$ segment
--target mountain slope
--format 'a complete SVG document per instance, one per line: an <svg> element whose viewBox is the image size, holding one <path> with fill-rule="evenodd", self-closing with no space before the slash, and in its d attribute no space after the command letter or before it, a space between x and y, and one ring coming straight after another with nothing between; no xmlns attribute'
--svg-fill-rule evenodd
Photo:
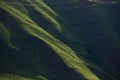
<svg viewBox="0 0 120 80"><path fill-rule="evenodd" d="M1 40L2 47L8 49L8 51L3 50L1 49L3 53L1 54L6 58L5 54L8 55L11 53L11 56L7 56L10 61L6 61L8 60L3 58L1 59L5 60L5 68L7 64L12 66L6 68L5 69L2 73L0 78L4 80L6 80L10 78L12 79L17 78L21 80L29 80L29 79L23 77L25 77L31 78L30 80L61 80L61 76L63 80L93 80L110 79L114 79L113 77L98 67L81 56L80 55L84 54L88 54L88 52L84 50L86 49L81 49L83 53L79 53L79 57L78 55L77 57L78 53L71 48L67 45L65 44L70 44L66 41L74 42L77 40L72 40L74 37L67 29L71 27L72 25L67 22L53 10L41 0L37 0L33 1L34 0L18 1L14 2L14 0L10 1L0 1L1 14L3 15L4 20L1 20L1 25L0 29L2 32ZM17 59L16 59L11 60L11 57L15 57L17 58L17 56L21 58ZM77 41L82 44L79 41L80 37ZM97 73L94 72L99 72L99 76ZM4 42L3 44L2 42L3 40ZM65 42L63 41L66 40ZM1 69L3 68L2 66ZM34 76L32 77L29 76Z"/></svg>

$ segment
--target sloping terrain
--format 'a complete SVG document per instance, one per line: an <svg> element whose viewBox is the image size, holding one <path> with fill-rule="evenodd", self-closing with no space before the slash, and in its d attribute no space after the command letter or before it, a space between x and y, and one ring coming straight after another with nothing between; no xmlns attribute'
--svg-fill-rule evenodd
<svg viewBox="0 0 120 80"><path fill-rule="evenodd" d="M110 64L107 62L111 59L113 61L112 56L107 59L106 60L103 54L106 53L105 55L110 54L109 49L115 52L114 56L118 55L120 47L119 42L119 31L113 30L113 24L109 24L112 20L107 20L108 22L104 21L103 17L109 18L110 17L102 12L101 13L102 5L99 7L86 3L84 3L88 5L84 7L84 4L78 4L79 0L73 1L66 0L66 1L62 0L57 2L53 0L53 2L48 0L1 0L0 3L0 53L0 80L57 80L108 80L112 79L113 80L117 80L118 74L114 74L116 70L109 71L112 67L109 68ZM99 20L95 22L96 17L99 17ZM89 14L84 10L88 8ZM117 70L119 65L115 64ZM89 22L92 21L92 17L94 22ZM95 13L95 16L91 15ZM100 41L96 39L102 40ZM107 61L104 63L102 62ZM82 24L85 23L87 24ZM96 35L101 35L99 36Z"/></svg>

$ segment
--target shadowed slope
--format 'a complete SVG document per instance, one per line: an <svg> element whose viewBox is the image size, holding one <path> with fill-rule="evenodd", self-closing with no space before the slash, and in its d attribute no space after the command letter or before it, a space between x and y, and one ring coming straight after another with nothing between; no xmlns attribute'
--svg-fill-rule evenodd
<svg viewBox="0 0 120 80"><path fill-rule="evenodd" d="M84 62L85 61L83 61L76 56L74 51L72 51L69 47L58 40L56 39L52 36L39 26L26 15L15 9L15 8L10 6L9 3L5 2L0 2L1 3L1 7L16 17L18 20L19 22L20 20L21 24L25 31L34 36L42 40L50 46L63 60L68 66L69 67L74 69L79 73L85 77L86 79L91 80L99 80L87 67ZM38 8L38 10L40 9L41 9L42 8ZM40 14L42 11L40 10ZM45 14L47 13L43 13L41 14Z"/></svg>
<svg viewBox="0 0 120 80"><path fill-rule="evenodd" d="M25 33L35 37L36 38L43 41L45 43L52 49L53 49L55 54L60 57L65 64L68 68L73 70L81 76L82 76L81 79L94 80L100 80L100 79L96 74L92 72L88 66L92 66L93 68L97 69L102 72L100 68L96 68L95 65L91 64L92 63L87 62L87 60L85 61L81 58L77 56L75 51L71 49L68 45L65 44L55 37L53 36L44 29L44 26L39 25L33 20L29 14L29 10L27 5L27 7L22 5L22 3L18 5L21 5L21 9L19 11L19 7L15 6L12 6L11 2L4 1L0 1L0 8L4 10L10 14L13 18L17 20L20 25L20 29ZM62 29L61 24L57 20L58 14L56 13L48 6L41 0L31 1L33 0L26 0L25 3L31 7L29 8L31 8L38 12L38 14L41 14L45 20L49 21L56 29L57 30L61 33L62 33ZM45 80L45 78L40 76L38 77L44 80ZM104 72L103 70L103 74L108 74ZM12 26L8 26L11 27L12 29ZM6 28L6 26L3 27ZM10 34L8 33L7 33L5 34ZM27 10L28 8L28 12ZM47 26L49 26L48 24ZM17 27L16 25L15 27ZM22 50L21 48L20 50ZM33 52L32 54L34 54ZM110 76L109 74L108 76ZM22 78L20 79L22 80ZM42 68L41 69L42 71Z"/></svg>

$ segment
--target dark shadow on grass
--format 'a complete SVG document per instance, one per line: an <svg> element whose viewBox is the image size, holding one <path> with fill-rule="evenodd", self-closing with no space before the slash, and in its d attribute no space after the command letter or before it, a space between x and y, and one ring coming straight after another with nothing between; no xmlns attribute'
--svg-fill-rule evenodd
<svg viewBox="0 0 120 80"><path fill-rule="evenodd" d="M31 36L27 36L23 38L22 37L21 44L21 50L18 51L10 48L6 46L1 42L2 45L0 46L2 47L0 51L1 51L0 56L1 61L0 64L1 64L0 71L2 74L5 73L9 74L25 76L25 77L34 78L40 80L36 77L39 76L43 76L49 79L50 80L78 80L83 77L81 77L72 69L68 68L65 64L55 53L52 49L47 46L49 45L47 45L41 41Z"/></svg>
<svg viewBox="0 0 120 80"><path fill-rule="evenodd" d="M42 41L32 36L27 34L26 32L21 29L21 25L20 24L16 19L6 12L2 10L0 10L0 14L2 15L0 19L0 23L1 21L10 32L11 34L11 40L12 44L15 44L20 50L13 49L7 46L3 40L0 40L0 74L7 74L18 75L30 78L33 78L38 80L40 79L36 76L42 76L48 79L49 80L84 80L83 77L78 74L72 69L67 66L66 65L58 55L46 44Z"/></svg>

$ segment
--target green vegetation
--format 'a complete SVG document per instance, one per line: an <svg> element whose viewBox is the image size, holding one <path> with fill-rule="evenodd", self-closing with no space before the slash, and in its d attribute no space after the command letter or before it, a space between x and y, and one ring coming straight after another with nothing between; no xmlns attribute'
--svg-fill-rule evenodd
<svg viewBox="0 0 120 80"><path fill-rule="evenodd" d="M41 26L36 23L29 15L29 9L25 6L24 2L20 2L19 0L13 4L12 2L8 1L0 1L0 8L8 13L14 19L18 21L20 26L19 30L20 29L28 35L32 36L38 39L40 40L38 41L42 41L46 44L53 50L56 55L60 57L60 58L67 67L68 68L74 70L78 75L82 76L81 79L80 78L78 79L81 80L83 76L83 80L102 80L87 66L91 66L93 67L99 71L103 72L103 74L109 75L103 71L98 67L97 67L91 63L90 63L85 59L81 56L82 57L78 57L76 52L73 50L67 45L60 40L55 37L48 32L43 28L45 27L41 25ZM58 32L62 33L62 29L61 25L64 25L60 23L59 23L57 19L58 15L58 14L47 5L41 0L26 0L25 3L31 7L33 9L43 16L45 20L50 22L53 26L54 27L58 30ZM8 29L8 27L7 27L0 23L0 38L5 41L5 42L9 47L14 48L14 47L11 43L11 36L12 36L9 32L9 28L11 28L13 28L11 24ZM26 78L22 76L16 75L0 75L0 80L35 80L37 79ZM48 77L37 76L38 79L36 80L49 80ZM34 52L29 52L27 53L35 55L35 51L37 52L37 50L33 51ZM22 53L24 50L23 51L20 47L19 51ZM42 75L42 67L40 67L41 73ZM14 27L18 27L19 26L14 26ZM57 79L57 78L55 79L60 80L62 79ZM50 67L48 69L49 71ZM46 23L41 23L44 24ZM83 51L84 53L84 48ZM44 53L39 53L42 54ZM77 1L79 0L75 0ZM47 26L49 26L48 24ZM50 57L49 55L48 57ZM56 75L55 77L57 77ZM51 78L50 80L52 80ZM16 51L16 48L15 49Z"/></svg>
<svg viewBox="0 0 120 80"><path fill-rule="evenodd" d="M16 75L12 75L6 74L4 75L0 75L0 80L35 80L33 79L25 78L18 75L14 76ZM42 79L40 80L44 80L46 79Z"/></svg>
<svg viewBox="0 0 120 80"><path fill-rule="evenodd" d="M12 44L10 39L11 37L11 36L7 28L1 23L0 24L0 39L6 43L6 45L10 46L11 48L15 48Z"/></svg>

